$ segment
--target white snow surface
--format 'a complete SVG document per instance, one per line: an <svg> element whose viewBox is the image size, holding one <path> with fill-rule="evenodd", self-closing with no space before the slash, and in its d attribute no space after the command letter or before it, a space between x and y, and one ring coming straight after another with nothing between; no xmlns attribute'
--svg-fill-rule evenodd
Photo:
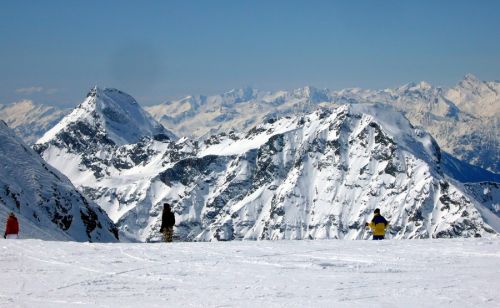
<svg viewBox="0 0 500 308"><path fill-rule="evenodd" d="M313 241L243 241L202 243L106 244L43 241L39 240L0 240L0 306L7 307L385 307L498 307L500 301L498 269L500 265L500 239L489 239L350 241L335 240Z"/></svg>

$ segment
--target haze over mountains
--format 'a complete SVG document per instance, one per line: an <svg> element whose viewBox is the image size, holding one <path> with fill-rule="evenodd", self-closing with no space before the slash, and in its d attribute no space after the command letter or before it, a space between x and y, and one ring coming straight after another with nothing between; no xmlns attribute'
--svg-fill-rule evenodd
<svg viewBox="0 0 500 308"><path fill-rule="evenodd" d="M142 241L158 241L162 202L171 202L177 216L176 235L182 240L285 239L317 239L332 238L363 239L369 236L363 226L375 207L380 207L391 222L390 237L401 238L454 237L493 237L500 229L500 222L496 199L498 192L499 176L456 159L442 152L432 137L422 129L412 126L403 115L386 104L349 104L331 108L322 108L306 114L281 117L269 116L247 132L222 132L200 140L177 137L144 112L133 98L119 90L94 88L83 102L40 139L35 148L47 162L65 174L81 191L104 209L124 235ZM297 94L317 102L324 100L319 93L310 87ZM250 92L233 95L250 97Z"/></svg>
<svg viewBox="0 0 500 308"><path fill-rule="evenodd" d="M189 96L179 100L166 102L159 105L144 107L152 116L167 128L178 136L199 137L207 137L215 133L246 130L268 118L309 113L313 111L319 106L364 103L383 103L391 105L405 114L413 125L421 126L432 134L442 149L458 158L500 174L500 134L498 134L500 109L500 83L495 81L484 82L469 74L453 88L435 87L426 82L412 83L394 89L370 90L354 88L335 91L306 87L289 91L268 92L250 88L234 90L219 95L205 96ZM51 107L36 105L28 101L7 105L0 105L0 118L5 120L25 141L31 144L70 111Z"/></svg>

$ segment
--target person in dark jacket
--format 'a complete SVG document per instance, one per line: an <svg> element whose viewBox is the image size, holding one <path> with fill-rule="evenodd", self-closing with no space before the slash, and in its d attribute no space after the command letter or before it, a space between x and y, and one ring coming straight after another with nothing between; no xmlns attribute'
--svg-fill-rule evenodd
<svg viewBox="0 0 500 308"><path fill-rule="evenodd" d="M4 236L5 239L9 238L10 239L14 238L18 238L19 228L19 224L17 219L14 213L12 212L11 212L7 220L6 225Z"/></svg>
<svg viewBox="0 0 500 308"><path fill-rule="evenodd" d="M373 231L373 240L382 240L384 239L386 230L388 226L388 223L386 219L381 215L380 214L380 208L379 210L378 208L374 210L374 216L371 222L365 224L366 227L370 227Z"/></svg>
<svg viewBox="0 0 500 308"><path fill-rule="evenodd" d="M174 214L171 210L171 208L169 204L168 203L164 203L164 205L162 215L162 222L161 226L160 231L163 235L165 243L166 242L172 242L173 236L173 227L175 224L175 218Z"/></svg>

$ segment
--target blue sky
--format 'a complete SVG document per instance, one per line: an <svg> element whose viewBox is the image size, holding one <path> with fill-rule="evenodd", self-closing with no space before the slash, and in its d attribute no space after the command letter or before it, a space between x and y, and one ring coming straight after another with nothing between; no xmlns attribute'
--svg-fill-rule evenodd
<svg viewBox="0 0 500 308"><path fill-rule="evenodd" d="M135 96L139 102L146 105L189 94L215 94L234 88L250 86L266 90L289 89L306 85L336 89L347 87L379 88L396 86L407 82L425 80L440 85L453 85L467 73L472 73L482 80L500 80L500 1L223 1L17 1L0 1L0 103L9 103L26 97L40 103L73 106L83 99L88 89L94 85L119 88Z"/></svg>

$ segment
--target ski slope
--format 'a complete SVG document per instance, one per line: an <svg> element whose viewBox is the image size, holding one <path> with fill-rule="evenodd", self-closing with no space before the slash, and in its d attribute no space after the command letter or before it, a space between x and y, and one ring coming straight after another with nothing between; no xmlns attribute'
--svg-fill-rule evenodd
<svg viewBox="0 0 500 308"><path fill-rule="evenodd" d="M349 241L335 240L313 241L201 242L141 244L132 243L106 244L28 240L1 240L0 247L0 307L359 307L363 306L382 307L498 307L500 300L500 239L397 240L377 241Z"/></svg>

